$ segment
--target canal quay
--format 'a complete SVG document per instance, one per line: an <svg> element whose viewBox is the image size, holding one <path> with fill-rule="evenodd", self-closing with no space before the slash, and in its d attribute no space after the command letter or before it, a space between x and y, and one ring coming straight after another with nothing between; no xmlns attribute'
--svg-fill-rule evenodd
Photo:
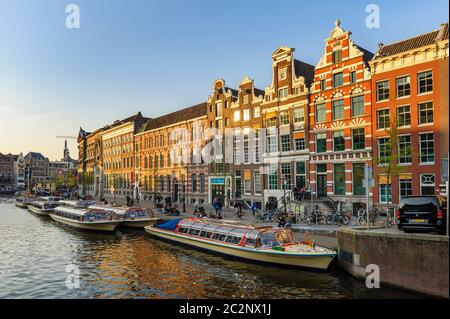
<svg viewBox="0 0 450 319"><path fill-rule="evenodd" d="M59 225L49 218L36 216L25 209L15 207L13 201L2 199L0 206L0 298L204 298L337 298L422 298L422 296L399 289L388 288L383 286L379 289L368 289L363 281L357 279L345 272L335 263L325 272L315 272L269 266L244 262L219 256L158 240L139 230L135 231L121 230L109 235L78 231ZM67 265L79 266L80 288L70 289L66 286ZM327 240L322 238L323 244L327 244Z"/></svg>

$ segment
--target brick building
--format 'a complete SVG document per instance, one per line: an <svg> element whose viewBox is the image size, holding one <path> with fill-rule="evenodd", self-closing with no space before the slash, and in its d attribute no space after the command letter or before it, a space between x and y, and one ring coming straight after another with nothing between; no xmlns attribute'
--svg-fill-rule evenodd
<svg viewBox="0 0 450 319"><path fill-rule="evenodd" d="M365 165L371 163L371 96L370 73L367 62L372 58L373 54L355 44L350 37L351 32L343 30L338 19L334 28L325 42L325 48L319 62L315 67L314 82L311 89L310 100L310 124L309 128L310 160L310 177L312 194L320 198L330 198L335 202L340 203L341 208L348 211L354 211L364 200L366 192L363 182Z"/></svg>
<svg viewBox="0 0 450 319"><path fill-rule="evenodd" d="M10 154L4 154L0 153L0 192L3 191L12 191L15 187L15 178L14 161L15 163L14 155Z"/></svg>
<svg viewBox="0 0 450 319"><path fill-rule="evenodd" d="M376 159L374 171L375 180L374 197L374 204L384 207L389 198L390 203L396 204L401 196L416 195L438 195L441 182L441 172L442 160L447 157L448 149L448 23L442 25L437 30L390 44L381 44L371 63L372 79L373 154ZM385 168L391 161L396 160L401 169L389 179ZM395 137L389 135L388 130L392 131L395 124ZM390 154L397 153L395 158ZM394 143L391 137L397 139Z"/></svg>
<svg viewBox="0 0 450 319"><path fill-rule="evenodd" d="M135 137L136 163L136 175L139 182L140 198L146 200L152 199L157 194L164 198L169 197L175 202L197 203L201 204L207 201L207 191L208 187L207 174L207 165L201 159L201 149L204 144L202 140L206 125L206 103L201 103L196 105L149 120L140 127Z"/></svg>
<svg viewBox="0 0 450 319"><path fill-rule="evenodd" d="M49 173L49 159L40 153L36 152L30 152L24 156L25 162L29 176L26 180L27 186L30 190L36 190L40 189L49 190L51 186L51 179Z"/></svg>

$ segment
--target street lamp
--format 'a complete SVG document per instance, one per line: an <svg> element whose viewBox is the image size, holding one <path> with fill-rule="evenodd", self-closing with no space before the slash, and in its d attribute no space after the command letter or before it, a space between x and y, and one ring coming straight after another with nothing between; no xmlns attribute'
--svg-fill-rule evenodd
<svg viewBox="0 0 450 319"><path fill-rule="evenodd" d="M286 193L286 189L287 181L285 177L283 176L281 179L282 183L283 193L283 201L285 214L287 214L287 210Z"/></svg>

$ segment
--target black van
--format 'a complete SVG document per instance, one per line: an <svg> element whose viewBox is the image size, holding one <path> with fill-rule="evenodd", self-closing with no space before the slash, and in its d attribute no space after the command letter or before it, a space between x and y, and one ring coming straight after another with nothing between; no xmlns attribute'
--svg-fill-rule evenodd
<svg viewBox="0 0 450 319"><path fill-rule="evenodd" d="M396 212L398 223L398 228L406 232L421 231L426 231L428 232L437 231L442 234L446 234L446 228L447 200L445 197L439 196L410 196L401 198Z"/></svg>

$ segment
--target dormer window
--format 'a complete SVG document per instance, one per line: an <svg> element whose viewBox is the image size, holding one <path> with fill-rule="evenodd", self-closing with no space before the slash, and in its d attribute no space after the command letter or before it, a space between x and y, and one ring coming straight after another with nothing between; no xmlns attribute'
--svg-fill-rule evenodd
<svg viewBox="0 0 450 319"><path fill-rule="evenodd" d="M243 95L242 98L242 103L244 104L248 104L249 99L249 95L245 94L247 95Z"/></svg>

